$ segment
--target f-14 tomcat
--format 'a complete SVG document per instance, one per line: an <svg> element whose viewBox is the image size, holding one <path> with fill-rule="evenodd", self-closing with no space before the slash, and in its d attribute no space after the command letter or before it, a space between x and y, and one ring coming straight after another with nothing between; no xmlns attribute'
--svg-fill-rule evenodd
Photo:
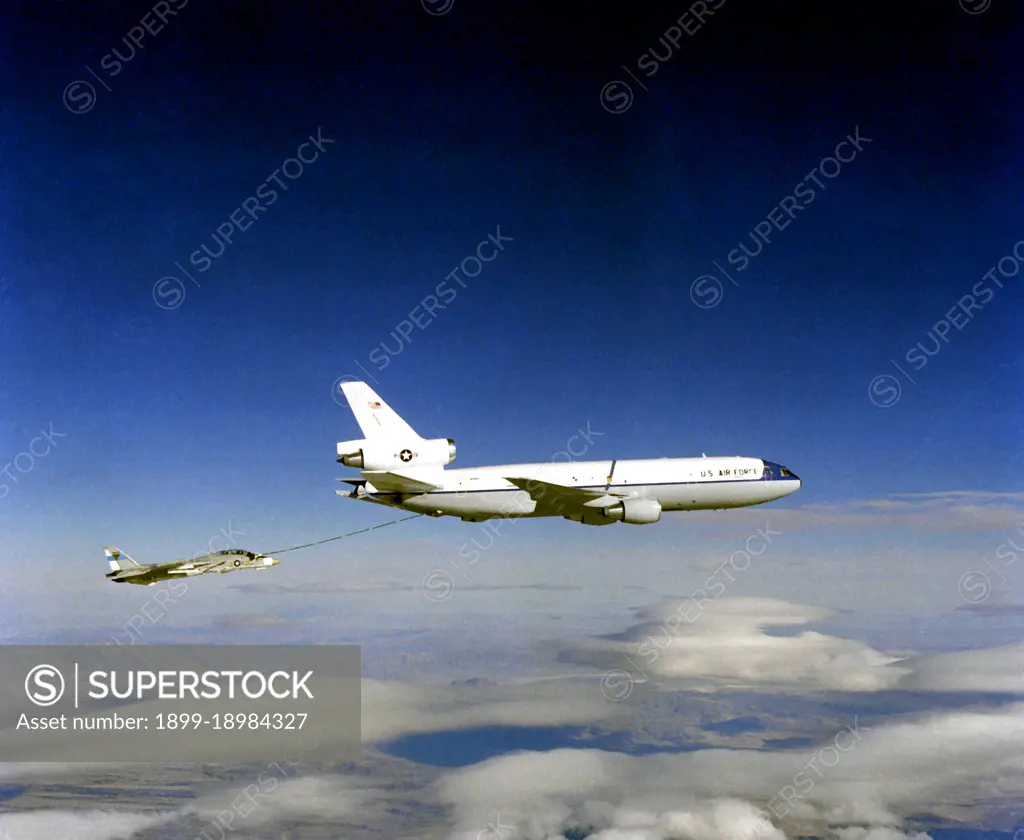
<svg viewBox="0 0 1024 840"><path fill-rule="evenodd" d="M453 439L423 439L364 382L345 382L340 385L365 439L337 443L337 462L362 470L360 479L338 479L354 487L351 491L336 490L340 495L437 517L448 515L471 521L504 518L559 516L589 525L657 523L663 511L739 508L771 501L793 494L802 486L798 475L777 463L747 456L534 463L445 470L457 457Z"/></svg>
<svg viewBox="0 0 1024 840"><path fill-rule="evenodd" d="M104 548L111 571L104 576L114 582L144 585L153 585L160 582L177 578L200 575L214 572L223 573L244 569L262 570L280 564L279 560L273 557L239 549L231 549L200 556L193 559L172 561L161 564L142 565L116 547L108 546Z"/></svg>

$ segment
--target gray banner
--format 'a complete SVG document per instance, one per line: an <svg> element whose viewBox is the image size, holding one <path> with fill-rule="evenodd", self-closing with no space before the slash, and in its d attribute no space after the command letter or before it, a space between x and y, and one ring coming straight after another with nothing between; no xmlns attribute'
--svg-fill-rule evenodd
<svg viewBox="0 0 1024 840"><path fill-rule="evenodd" d="M0 762L152 762L351 761L360 759L360 650L358 646L150 646L92 645L88 646L0 646Z"/></svg>

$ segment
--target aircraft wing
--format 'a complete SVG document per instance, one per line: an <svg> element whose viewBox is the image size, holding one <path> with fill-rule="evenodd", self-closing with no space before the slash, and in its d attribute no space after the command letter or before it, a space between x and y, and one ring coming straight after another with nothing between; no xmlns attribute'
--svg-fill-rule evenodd
<svg viewBox="0 0 1024 840"><path fill-rule="evenodd" d="M173 575L182 575L193 576L208 570L214 563L201 558L200 559L189 561L183 561L165 564L158 569L164 574Z"/></svg>
<svg viewBox="0 0 1024 840"><path fill-rule="evenodd" d="M376 491L385 492L410 493L424 493L434 490L441 489L441 485L426 481L423 477L410 473L395 471L363 471L362 474Z"/></svg>
<svg viewBox="0 0 1024 840"><path fill-rule="evenodd" d="M194 576L224 569L230 570L234 568L231 562L231 558L226 558L214 553L198 556L190 559L171 562L160 567L161 572L168 575Z"/></svg>
<svg viewBox="0 0 1024 840"><path fill-rule="evenodd" d="M506 480L528 493L538 506L558 508L592 506L597 500L604 499L621 498L618 494L599 489L581 488L543 481L535 478L506 477Z"/></svg>

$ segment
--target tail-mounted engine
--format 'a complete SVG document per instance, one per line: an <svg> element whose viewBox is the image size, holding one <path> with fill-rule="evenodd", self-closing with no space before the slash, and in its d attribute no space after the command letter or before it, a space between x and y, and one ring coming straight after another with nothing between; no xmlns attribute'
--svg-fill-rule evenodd
<svg viewBox="0 0 1024 840"><path fill-rule="evenodd" d="M356 440L337 443L338 462L353 468L372 471L382 470L386 471L409 466L443 466L453 463L456 457L456 445L452 439L422 439L414 441L400 442L376 440Z"/></svg>

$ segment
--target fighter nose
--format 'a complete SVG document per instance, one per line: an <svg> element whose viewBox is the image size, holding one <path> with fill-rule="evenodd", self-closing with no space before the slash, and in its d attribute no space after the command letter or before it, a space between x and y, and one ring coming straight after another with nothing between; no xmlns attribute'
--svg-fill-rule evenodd
<svg viewBox="0 0 1024 840"><path fill-rule="evenodd" d="M263 560L264 566L275 566L280 564L280 560L276 558L270 557L264 557Z"/></svg>

